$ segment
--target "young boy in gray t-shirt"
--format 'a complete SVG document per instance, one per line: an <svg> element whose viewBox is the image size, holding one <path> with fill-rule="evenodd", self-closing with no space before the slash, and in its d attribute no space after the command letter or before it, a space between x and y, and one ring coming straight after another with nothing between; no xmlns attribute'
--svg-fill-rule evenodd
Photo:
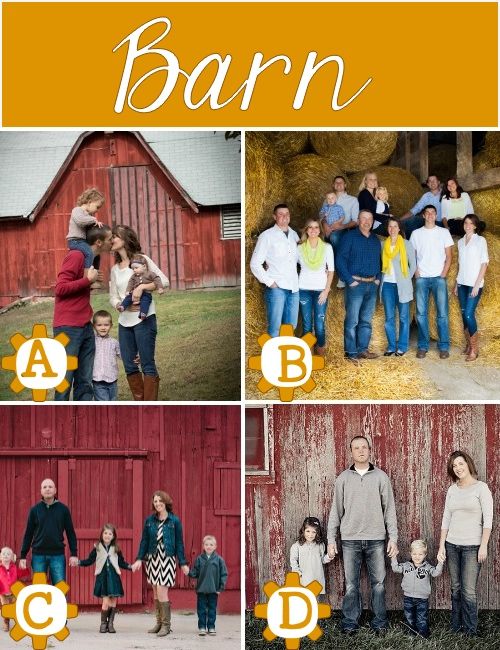
<svg viewBox="0 0 500 650"><path fill-rule="evenodd" d="M392 572L404 574L401 585L404 593L404 614L411 634L419 634L425 638L429 638L429 598L431 591L431 577L438 577L442 572L444 563L440 562L435 567L426 561L427 545L424 540L418 539L411 543L411 561L398 563L396 556L391 559Z"/></svg>

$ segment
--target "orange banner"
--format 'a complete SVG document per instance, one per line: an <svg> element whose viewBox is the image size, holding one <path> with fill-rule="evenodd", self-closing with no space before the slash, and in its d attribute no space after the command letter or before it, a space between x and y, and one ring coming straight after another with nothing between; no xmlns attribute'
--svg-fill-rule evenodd
<svg viewBox="0 0 500 650"><path fill-rule="evenodd" d="M103 3L3 3L3 125L11 127L36 126L68 126L291 127L400 126L497 127L498 120L497 3Z"/></svg>

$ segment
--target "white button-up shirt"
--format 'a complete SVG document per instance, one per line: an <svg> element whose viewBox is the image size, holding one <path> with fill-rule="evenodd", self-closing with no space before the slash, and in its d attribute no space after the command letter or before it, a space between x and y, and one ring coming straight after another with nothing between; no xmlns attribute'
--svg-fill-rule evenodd
<svg viewBox="0 0 500 650"><path fill-rule="evenodd" d="M297 245L299 238L296 232L289 227L288 236L276 224L262 233L259 237L250 262L251 271L258 280L269 287L275 282L279 288L290 290L294 293L299 290L298 282L297 265L298 258ZM262 266L265 262L267 269Z"/></svg>
<svg viewBox="0 0 500 650"><path fill-rule="evenodd" d="M465 243L465 237L461 238L458 243L459 267L457 278L457 283L463 285L472 287L475 285L482 263L489 263L489 259L487 247L487 243L485 238L474 233L471 238L468 244ZM484 287L484 278L479 286Z"/></svg>

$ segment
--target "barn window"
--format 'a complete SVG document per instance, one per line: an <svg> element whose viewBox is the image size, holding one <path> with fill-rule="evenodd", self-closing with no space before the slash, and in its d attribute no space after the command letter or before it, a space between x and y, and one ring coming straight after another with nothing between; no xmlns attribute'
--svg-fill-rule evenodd
<svg viewBox="0 0 500 650"><path fill-rule="evenodd" d="M253 476L264 476L268 477L273 474L272 447L271 406L250 406L245 409L245 456L246 474Z"/></svg>
<svg viewBox="0 0 500 650"><path fill-rule="evenodd" d="M233 205L223 206L221 209L221 237L223 240L230 239L241 239L241 204L235 204Z"/></svg>

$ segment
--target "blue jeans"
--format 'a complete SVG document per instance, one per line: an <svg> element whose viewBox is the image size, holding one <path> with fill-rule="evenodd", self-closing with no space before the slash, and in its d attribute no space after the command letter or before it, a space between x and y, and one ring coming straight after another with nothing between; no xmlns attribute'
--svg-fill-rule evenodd
<svg viewBox="0 0 500 650"><path fill-rule="evenodd" d="M93 265L95 269L99 269L100 263L100 255L94 256L94 252L89 244L85 240L77 239L68 239L68 250L78 250L82 252L84 256L84 268L89 268Z"/></svg>
<svg viewBox="0 0 500 650"><path fill-rule="evenodd" d="M215 628L216 614L216 610L218 598L218 593L197 593L197 605L198 625L198 629L210 630Z"/></svg>
<svg viewBox="0 0 500 650"><path fill-rule="evenodd" d="M345 306L344 335L344 348L348 357L355 357L368 349L372 331L372 320L376 304L377 294L377 285L373 282L360 282L357 286L353 287L346 285L344 293Z"/></svg>
<svg viewBox="0 0 500 650"><path fill-rule="evenodd" d="M145 319L137 325L130 327L125 327L119 323L118 335L121 355L126 374L128 375L138 373L139 369L134 360L139 353L142 372L146 375L157 377L158 374L154 359L157 330L156 319L156 315L154 314Z"/></svg>
<svg viewBox="0 0 500 650"><path fill-rule="evenodd" d="M371 606L374 616L371 622L371 627L376 630L386 628L388 624L385 601L385 587L384 583L386 574L385 563L385 540L343 540L342 545L346 590L342 606L342 630L356 630L359 626L359 621L362 611L362 603L360 589L360 576L361 564L364 558L367 567L371 589Z"/></svg>
<svg viewBox="0 0 500 650"><path fill-rule="evenodd" d="M314 334L317 340L317 345L322 348L325 344L326 339L325 332L325 320L328 301L321 305L317 302L322 291L308 290L300 289L299 293L300 309L303 325L303 334L312 333L313 329L313 319L314 321Z"/></svg>
<svg viewBox="0 0 500 650"><path fill-rule="evenodd" d="M45 574L49 572L52 584L54 585L66 578L66 562L64 554L62 555L42 555L32 554L31 565L33 573L40 572Z"/></svg>
<svg viewBox="0 0 500 650"><path fill-rule="evenodd" d="M65 349L67 354L78 357L78 366L76 370L67 371L66 376L69 386L63 393L59 393L56 389L54 397L55 401L69 401L72 387L73 387L73 399L76 401L92 401L94 397L92 380L95 351L95 337L93 328L91 322L83 327L62 326L53 328L53 332L54 336L62 332L66 334L70 340Z"/></svg>
<svg viewBox="0 0 500 650"><path fill-rule="evenodd" d="M450 344L449 337L448 314L448 291L446 279L439 276L435 277L420 277L416 279L416 289L415 293L416 301L416 317L418 328L418 349L425 350L429 350L428 302L431 292L435 302L437 315L438 347L439 351L448 351Z"/></svg>
<svg viewBox="0 0 500 650"><path fill-rule="evenodd" d="M150 291L144 291L142 292L139 304L140 309L140 313L147 314L149 310L152 300L152 295ZM126 309L133 304L132 297L132 293L127 294L120 305Z"/></svg>
<svg viewBox="0 0 500 650"><path fill-rule="evenodd" d="M299 306L299 292L292 293L292 291L286 289L265 287L265 298L268 326L268 334L272 337L278 336L281 324L291 324L294 329L297 325Z"/></svg>
<svg viewBox="0 0 500 650"><path fill-rule="evenodd" d="M467 634L476 634L478 623L477 595L476 590L481 565L477 559L479 545L462 546L445 542L446 554L451 581L452 599L452 611L451 626L454 632L463 631Z"/></svg>
<svg viewBox="0 0 500 650"><path fill-rule="evenodd" d="M385 322L384 324L388 345L387 351L393 352L397 351L401 352L405 352L409 349L410 317L410 302L403 303L399 302L398 288L396 283L384 282L382 289L382 299L385 315ZM399 313L399 338L396 337L396 308Z"/></svg>
<svg viewBox="0 0 500 650"><path fill-rule="evenodd" d="M117 401L117 381L113 382L99 381L93 381L94 395L95 401Z"/></svg>
<svg viewBox="0 0 500 650"><path fill-rule="evenodd" d="M429 636L429 603L428 599L404 596L404 613L406 621L412 633L417 633L426 638Z"/></svg>
<svg viewBox="0 0 500 650"><path fill-rule="evenodd" d="M473 297L471 295L472 287L465 285L458 285L458 294L464 329L468 331L470 335L474 335L477 331L477 322L475 316L475 312L482 293L482 288L479 289L477 296Z"/></svg>

